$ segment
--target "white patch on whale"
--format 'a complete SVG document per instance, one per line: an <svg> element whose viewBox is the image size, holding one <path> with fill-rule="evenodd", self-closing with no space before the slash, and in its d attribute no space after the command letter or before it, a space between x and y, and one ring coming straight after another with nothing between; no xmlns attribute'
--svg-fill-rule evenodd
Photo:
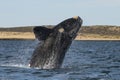
<svg viewBox="0 0 120 80"><path fill-rule="evenodd" d="M65 29L61 28L58 30L60 33L64 32L64 30Z"/></svg>

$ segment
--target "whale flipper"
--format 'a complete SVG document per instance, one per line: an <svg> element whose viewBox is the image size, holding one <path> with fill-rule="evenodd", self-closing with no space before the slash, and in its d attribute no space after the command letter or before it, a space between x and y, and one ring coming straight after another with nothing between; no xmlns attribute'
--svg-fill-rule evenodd
<svg viewBox="0 0 120 80"><path fill-rule="evenodd" d="M33 31L35 35L35 37L39 40L45 40L49 35L52 31L52 29L44 27L45 26L38 26L34 28Z"/></svg>

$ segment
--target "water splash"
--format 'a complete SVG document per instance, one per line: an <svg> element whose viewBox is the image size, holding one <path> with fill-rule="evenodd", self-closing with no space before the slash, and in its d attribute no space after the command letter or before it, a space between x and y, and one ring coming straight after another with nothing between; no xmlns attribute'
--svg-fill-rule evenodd
<svg viewBox="0 0 120 80"><path fill-rule="evenodd" d="M11 64L1 64L0 66L3 67L12 67L25 68L31 68L27 65L19 64L15 64L9 63Z"/></svg>

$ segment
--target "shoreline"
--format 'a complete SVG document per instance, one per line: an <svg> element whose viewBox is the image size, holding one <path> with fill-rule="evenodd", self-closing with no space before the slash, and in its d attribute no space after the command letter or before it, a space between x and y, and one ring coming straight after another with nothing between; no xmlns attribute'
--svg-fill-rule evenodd
<svg viewBox="0 0 120 80"><path fill-rule="evenodd" d="M30 32L0 32L0 40L35 40L35 38L34 33ZM80 34L74 39L77 40L110 40L114 41L112 40L116 41L120 41L120 36L116 35L106 35L92 34Z"/></svg>
<svg viewBox="0 0 120 80"><path fill-rule="evenodd" d="M95 38L91 39L93 38L89 39L84 39L86 38L82 39L73 39L75 40L88 41L95 41L93 40L97 41L101 41L99 40L104 41L120 41L120 39L100 39L102 38L98 39ZM30 38L0 38L0 40L34 40L36 39Z"/></svg>

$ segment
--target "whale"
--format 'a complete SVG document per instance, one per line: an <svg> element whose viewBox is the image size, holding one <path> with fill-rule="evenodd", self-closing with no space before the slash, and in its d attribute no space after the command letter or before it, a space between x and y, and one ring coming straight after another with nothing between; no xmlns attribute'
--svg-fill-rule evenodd
<svg viewBox="0 0 120 80"><path fill-rule="evenodd" d="M38 40L39 42L37 46L34 50L29 63L29 66L32 68L49 69L55 69L60 68L63 62L65 55L69 48L72 42L76 37L78 33L80 28L82 25L83 20L78 16L76 16L65 20L61 22L55 26L51 28L50 28L43 26L37 26L33 28L33 33L34 31L35 36Z"/></svg>

